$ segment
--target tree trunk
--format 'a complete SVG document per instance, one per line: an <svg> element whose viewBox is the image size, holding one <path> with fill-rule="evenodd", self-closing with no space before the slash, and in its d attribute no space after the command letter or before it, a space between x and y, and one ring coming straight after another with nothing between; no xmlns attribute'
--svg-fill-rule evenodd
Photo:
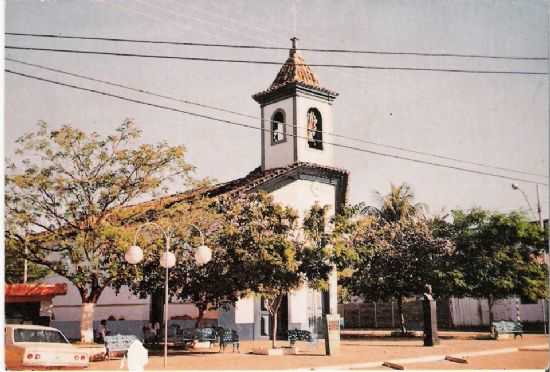
<svg viewBox="0 0 550 372"><path fill-rule="evenodd" d="M81 306L80 332L81 338L81 343L94 343L94 335L93 322L94 318L95 302L84 302Z"/></svg>
<svg viewBox="0 0 550 372"><path fill-rule="evenodd" d="M204 315L204 309L199 308L198 311L199 311L195 324L195 328L198 328L203 319Z"/></svg>
<svg viewBox="0 0 550 372"><path fill-rule="evenodd" d="M276 347L276 343L277 321L277 317L278 307L271 316L272 320L271 326L272 336L272 348L275 349Z"/></svg>
<svg viewBox="0 0 550 372"><path fill-rule="evenodd" d="M402 335L405 336L407 332L404 315L402 305L403 300L401 295L398 298L398 312L400 324L400 330Z"/></svg>

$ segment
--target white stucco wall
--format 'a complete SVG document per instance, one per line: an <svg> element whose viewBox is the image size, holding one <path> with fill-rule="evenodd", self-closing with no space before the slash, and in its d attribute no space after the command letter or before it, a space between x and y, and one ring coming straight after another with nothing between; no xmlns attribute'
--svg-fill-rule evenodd
<svg viewBox="0 0 550 372"><path fill-rule="evenodd" d="M307 180L297 180L276 190L271 193L275 201L292 207L298 211L300 218L300 222L306 212L317 202L322 206L329 205L328 217L334 215L335 211L335 186L328 184Z"/></svg>
<svg viewBox="0 0 550 372"><path fill-rule="evenodd" d="M142 299L130 292L127 286L123 286L118 294L111 288L106 288L101 295L95 308L94 315L94 320L108 319L110 317L127 320L149 320L150 310L150 297ZM56 296L52 301L51 310L56 321L80 321L80 313L81 299L77 288L66 279L57 275L53 275L44 279L43 282L50 283L68 283L67 295L61 296ZM188 315L192 317L198 316L198 309L193 304L170 303L169 313L169 317Z"/></svg>
<svg viewBox="0 0 550 372"><path fill-rule="evenodd" d="M110 288L105 289L99 299L94 314L94 320L108 319L108 317L113 316L117 319L122 318L126 320L147 320L149 317L149 298L141 299L130 292L127 287L122 287L118 295L116 293L114 289ZM42 281L49 283L67 283L68 287L67 294L63 296L55 296L52 302L52 309L55 320L62 321L80 321L80 306L82 302L77 288L66 279L57 275L51 275Z"/></svg>
<svg viewBox="0 0 550 372"><path fill-rule="evenodd" d="M288 319L289 323L301 323L303 324L308 322L308 315L307 311L308 305L308 288L304 286L301 288L290 293L288 297Z"/></svg>
<svg viewBox="0 0 550 372"><path fill-rule="evenodd" d="M453 323L456 326L477 326L489 324L489 311L488 304L486 299L465 298L453 298L451 301L451 307ZM495 321L502 320L516 320L517 316L516 300L514 298L497 301L493 307L493 316ZM542 322L544 317L542 300L535 304L520 304L519 308L520 318L522 322Z"/></svg>
<svg viewBox="0 0 550 372"><path fill-rule="evenodd" d="M276 110L281 109L285 112L286 128L287 133L286 142L274 145L271 144L271 131L263 131L264 141L265 168L268 169L285 166L294 162L294 141L297 141L297 160L300 161L330 166L334 166L334 146L324 143L322 150L310 148L307 141L307 113L310 108L317 108L321 114L322 118L323 136L323 142L334 142L334 138L326 133L334 133L333 113L332 106L329 102L300 94L296 98L296 110L297 138L290 135L293 134L294 110L292 97L264 106L264 124L266 129L271 129L270 122L272 116Z"/></svg>
<svg viewBox="0 0 550 372"><path fill-rule="evenodd" d="M254 306L255 296L248 296L250 297L243 298L238 300L235 305L235 324L245 324L254 323Z"/></svg>
<svg viewBox="0 0 550 372"><path fill-rule="evenodd" d="M293 129L292 125L293 121L293 98L292 97L264 106L264 128L269 130L264 131L262 135L264 136L264 150L263 148L265 159L265 169L269 169L278 167L282 167L293 163L293 149L295 137L291 136L293 133ZM276 144L272 145L271 140L271 125L270 121L273 115L279 108L285 113L286 129L286 142Z"/></svg>

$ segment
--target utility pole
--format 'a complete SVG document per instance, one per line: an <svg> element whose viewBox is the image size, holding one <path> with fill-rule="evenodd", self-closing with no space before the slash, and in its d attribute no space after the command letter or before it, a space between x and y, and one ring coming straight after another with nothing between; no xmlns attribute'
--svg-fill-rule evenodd
<svg viewBox="0 0 550 372"><path fill-rule="evenodd" d="M537 211L540 228L544 231L544 222L542 216L542 212L540 200L539 189L539 185L537 182L536 187L537 205Z"/></svg>
<svg viewBox="0 0 550 372"><path fill-rule="evenodd" d="M531 212L538 220L539 227L544 233L544 223L542 215L542 210L540 200L539 188L539 184L536 182L537 211L536 216L529 199L525 191L516 184L512 183L512 187L513 189L521 192ZM547 299L543 299L542 302L543 322L544 326L544 333L547 334L548 332L546 322L550 315L548 311L550 307L550 304L544 304ZM516 320L519 324L520 320L520 298L516 298ZM544 257L544 261L548 268L548 272L550 273L550 261L549 254L545 248ZM550 42L548 46L550 57ZM550 275L549 277L549 289L550 287ZM550 72L550 64L549 66L549 74ZM549 87L550 85L550 77L549 79ZM550 88L549 90L549 98L550 96ZM549 24L550 27L550 21Z"/></svg>
<svg viewBox="0 0 550 372"><path fill-rule="evenodd" d="M23 279L23 283L27 283L28 277L28 262L26 258L24 260L24 266ZM25 247L25 255L29 254L28 253L28 250L26 246Z"/></svg>

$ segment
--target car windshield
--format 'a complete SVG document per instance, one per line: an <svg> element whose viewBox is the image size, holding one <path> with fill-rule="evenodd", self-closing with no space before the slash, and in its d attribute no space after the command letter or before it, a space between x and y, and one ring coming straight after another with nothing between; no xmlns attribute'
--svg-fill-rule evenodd
<svg viewBox="0 0 550 372"><path fill-rule="evenodd" d="M14 338L15 342L33 342L56 343L68 343L64 336L58 331L54 330L47 330L25 329L14 329Z"/></svg>

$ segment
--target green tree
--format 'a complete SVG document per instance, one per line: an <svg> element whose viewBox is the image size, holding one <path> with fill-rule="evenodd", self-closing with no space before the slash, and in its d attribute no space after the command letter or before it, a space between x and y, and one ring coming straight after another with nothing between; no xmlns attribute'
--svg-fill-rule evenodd
<svg viewBox="0 0 550 372"><path fill-rule="evenodd" d="M382 195L379 191L377 194L382 203L380 208L369 206L363 208L363 213L368 214L372 214L389 222L395 222L415 219L423 216L426 209L426 205L422 203L414 203L414 194L410 186L406 183L402 183L401 185L390 184L390 192L386 195Z"/></svg>
<svg viewBox="0 0 550 372"><path fill-rule="evenodd" d="M50 130L45 123L41 123L39 129L18 139L17 161L9 164L6 179L6 243L16 249L18 256L66 278L78 289L82 300L81 319L81 339L85 342L93 341L93 317L95 305L106 286L117 288L129 281L132 271L124 259L124 254L132 239L131 232L124 223L124 217L128 217L124 207L141 199L157 195L163 192L168 181L177 180L189 181L192 168L184 159L185 149L181 146L170 147L165 143L135 145L141 133L128 119L117 130L115 134L104 136L65 126L57 130Z"/></svg>
<svg viewBox="0 0 550 372"><path fill-rule="evenodd" d="M5 281L10 284L17 283L22 283L24 278L24 271L25 261L17 251L18 247L13 245L8 241L5 247ZM27 282L33 282L37 281L48 275L49 271L48 269L40 265L38 265L32 262L27 262Z"/></svg>
<svg viewBox="0 0 550 372"><path fill-rule="evenodd" d="M233 247L222 246L219 242L225 221L219 202L208 198L193 198L157 211L153 221L167 231L171 238L170 250L176 255L177 264L169 270L169 296L180 301L191 301L199 311L195 326L199 326L207 310L227 309L247 292L247 285L237 263L233 262ZM144 248L144 262L134 267L136 276L130 287L137 294L144 297L152 293L164 293L165 279L165 269L159 266L159 258L165 250L165 241L158 231L152 230L150 235L144 229L138 238ZM212 260L201 267L196 263L192 248L203 244L202 237L194 225L204 234L204 242L212 251Z"/></svg>
<svg viewBox="0 0 550 372"><path fill-rule="evenodd" d="M426 284L432 285L437 294L438 285L450 279L445 262L452 252L452 247L448 240L434 237L428 224L422 220L414 221L382 222L372 219L367 223L368 229L354 237L354 248L357 256L352 265L352 275L344 279L344 284L352 294L359 296L366 300L378 301L397 300L401 333L406 334L406 323L402 307L404 299L421 294Z"/></svg>
<svg viewBox="0 0 550 372"><path fill-rule="evenodd" d="M244 195L237 201L226 199L219 202L226 221L220 234L219 244L227 249L231 249L231 255L240 277L235 279L243 284L251 291L263 297L270 316L272 339L272 346L276 348L277 314L285 295L305 284L314 286L327 277L330 270L330 264L319 246L310 244L299 239L298 215L293 209L276 203L270 195L261 192Z"/></svg>
<svg viewBox="0 0 550 372"><path fill-rule="evenodd" d="M547 288L546 284L547 270L542 260L545 244L545 234L538 225L529 221L524 214L517 212L503 213L493 212L477 208L468 211L456 210L452 212L453 221L446 228L446 233L455 242L456 248L454 263L464 274L465 285L461 291L456 294L488 299L491 323L493 319L492 309L496 300L515 296L519 296L535 300L547 297Z"/></svg>
<svg viewBox="0 0 550 372"><path fill-rule="evenodd" d="M335 236L339 266L344 269L341 276L343 284L351 294L360 296L364 299L373 301L397 299L401 333L406 333L406 323L402 306L405 298L421 294L426 284L431 284L437 294L447 293L449 288L445 283L460 279L460 273L448 266L447 262L452 253L452 246L447 239L436 237L432 234L431 225L424 215L425 204L414 202L414 195L409 185L404 183L398 186L392 185L389 193L383 196L379 192L381 207L366 206L362 203L344 208L335 219Z"/></svg>

